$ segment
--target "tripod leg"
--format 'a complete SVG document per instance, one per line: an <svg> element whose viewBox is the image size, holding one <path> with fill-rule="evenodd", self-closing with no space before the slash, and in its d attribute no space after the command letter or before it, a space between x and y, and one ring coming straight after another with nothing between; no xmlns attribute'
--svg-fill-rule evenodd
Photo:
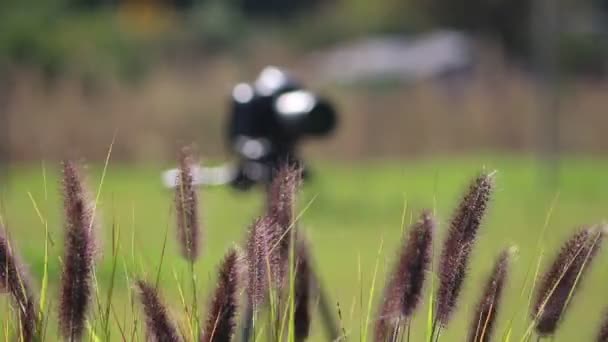
<svg viewBox="0 0 608 342"><path fill-rule="evenodd" d="M335 308L317 276L317 273L311 269L311 272L313 276L313 280L318 292L319 300L319 308L322 322L325 334L329 341L336 341L340 337L340 333L338 325L335 318L334 311Z"/></svg>

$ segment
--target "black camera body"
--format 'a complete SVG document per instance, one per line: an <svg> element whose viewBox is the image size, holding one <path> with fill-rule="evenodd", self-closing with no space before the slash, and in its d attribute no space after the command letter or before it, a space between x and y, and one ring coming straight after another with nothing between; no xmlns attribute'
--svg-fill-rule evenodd
<svg viewBox="0 0 608 342"><path fill-rule="evenodd" d="M267 184L272 180L274 172L281 165L286 163L301 167L305 177L307 173L303 162L298 156L297 147L303 138L325 136L332 132L336 125L336 113L334 108L328 101L305 89L284 71L275 67L266 67L253 84L241 83L234 87L231 98L231 110L228 123L228 146L238 159L232 184L239 189L247 189L257 183Z"/></svg>

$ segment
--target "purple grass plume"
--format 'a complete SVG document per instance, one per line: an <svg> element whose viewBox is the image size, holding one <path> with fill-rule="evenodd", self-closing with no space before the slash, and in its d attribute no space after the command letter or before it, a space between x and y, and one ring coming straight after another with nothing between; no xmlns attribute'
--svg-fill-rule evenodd
<svg viewBox="0 0 608 342"><path fill-rule="evenodd" d="M235 333L237 312L238 310L238 297L241 289L243 268L242 267L242 258L239 251L235 248L231 248L227 253L219 269L216 289L211 301L211 304L204 331L201 338L201 342L227 342L231 341Z"/></svg>
<svg viewBox="0 0 608 342"><path fill-rule="evenodd" d="M603 316L599 332L598 333L596 340L598 342L608 342L608 310L606 310Z"/></svg>
<svg viewBox="0 0 608 342"><path fill-rule="evenodd" d="M484 215L494 187L494 172L480 174L471 184L468 191L462 200L452 219L439 262L439 283L435 315L435 322L440 327L446 327L455 309L468 267L469 257L476 240L477 233Z"/></svg>
<svg viewBox="0 0 608 342"><path fill-rule="evenodd" d="M268 216L264 216L256 219L249 229L246 245L246 258L248 279L247 288L249 303L255 311L261 305L262 305L267 297L269 289L268 272L273 269L272 263L279 262L270 254L271 246L271 242L270 235L273 228L273 223Z"/></svg>
<svg viewBox="0 0 608 342"><path fill-rule="evenodd" d="M532 314L535 324L536 332L541 336L548 336L554 334L571 298L575 293L582 279L599 250L605 231L592 227L580 229L565 242L559 253L543 276L537 288Z"/></svg>
<svg viewBox="0 0 608 342"><path fill-rule="evenodd" d="M158 293L157 289L144 281L138 280L136 284L141 302L143 306L145 316L147 341L154 342L177 342L182 340L175 325L170 319L167 310Z"/></svg>
<svg viewBox="0 0 608 342"><path fill-rule="evenodd" d="M0 227L0 292L8 292L12 298L14 306L19 322L19 336L18 341L28 342L33 341L37 338L39 332L37 301L30 284L29 277L24 267L15 253L14 246L11 245L5 234L3 227Z"/></svg>
<svg viewBox="0 0 608 342"><path fill-rule="evenodd" d="M61 277L59 311L59 318L60 332L65 339L71 341L80 340L83 334L86 316L92 297L92 280L96 251L96 241L95 236L97 228L94 218L94 206L84 185L78 167L73 162L67 161L63 163L63 189L65 218L64 249L63 268Z"/></svg>
<svg viewBox="0 0 608 342"><path fill-rule="evenodd" d="M311 300L311 286L312 279L309 249L309 244L302 234L298 232L295 249L295 269L294 292L294 301L295 305L294 312L294 336L296 342L303 341L308 338L311 324L311 314L310 310Z"/></svg>
<svg viewBox="0 0 608 342"><path fill-rule="evenodd" d="M428 211L424 211L417 222L413 224L409 231L408 238L404 239L397 263L388 280L378 318L376 322L375 337L376 342L390 341L394 339L400 324L409 320L421 301L423 286L432 261L433 236L436 224L432 216Z"/></svg>
<svg viewBox="0 0 608 342"><path fill-rule="evenodd" d="M283 166L277 173L268 189L268 206L265 214L254 222L249 230L246 245L246 257L248 273L248 283L247 288L249 299L249 303L255 309L265 301L270 290L279 290L283 286L288 265L291 236L290 232L294 230L293 213L296 192L301 180L301 170L291 166Z"/></svg>
<svg viewBox="0 0 608 342"><path fill-rule="evenodd" d="M469 342L488 342L492 340L492 335L499 309L503 290L508 276L510 262L516 251L516 247L511 247L500 254L495 264L492 272L489 278L480 301L477 306L469 333Z"/></svg>
<svg viewBox="0 0 608 342"><path fill-rule="evenodd" d="M274 176L273 180L268 189L268 211L276 220L282 230L288 229L293 223L293 216L297 191L301 183L301 176L302 170L295 166L285 164L279 168Z"/></svg>
<svg viewBox="0 0 608 342"><path fill-rule="evenodd" d="M288 264L290 249L291 235L295 230L294 214L297 191L301 183L301 169L293 165L285 164L279 168L274 176L273 180L268 189L268 206L266 214L268 220L272 222L269 232L269 237L271 252L270 258L276 262L271 263L273 275L274 284L276 288L282 287L284 283L289 264Z"/></svg>
<svg viewBox="0 0 608 342"><path fill-rule="evenodd" d="M190 262L195 262L199 254L200 226L198 208L198 195L193 180L193 169L195 164L189 148L183 148L180 153L178 183L175 192L175 204L176 212L178 237L181 249L182 256Z"/></svg>

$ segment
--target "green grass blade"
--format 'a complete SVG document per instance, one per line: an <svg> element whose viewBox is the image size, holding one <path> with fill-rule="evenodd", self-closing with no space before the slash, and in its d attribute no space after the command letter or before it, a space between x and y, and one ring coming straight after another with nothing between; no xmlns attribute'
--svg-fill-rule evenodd
<svg viewBox="0 0 608 342"><path fill-rule="evenodd" d="M104 321L104 331L106 340L110 340L110 331L109 327L110 317L110 311L112 306L112 302L114 291L115 280L117 268L119 246L120 232L120 225L118 224L113 225L112 234L113 235L112 240L112 267L109 286L107 296L107 301Z"/></svg>
<svg viewBox="0 0 608 342"><path fill-rule="evenodd" d="M97 335L95 332L95 331L94 327L92 327L88 319L86 322L86 326L89 337L89 340L96 342L100 342L102 341Z"/></svg>
<svg viewBox="0 0 608 342"><path fill-rule="evenodd" d="M43 225L45 230L44 250L43 273L39 302L39 315L38 320L41 322L43 318L42 315L45 312L46 300L48 289L48 250L49 240L48 221L44 217L39 209L38 205L31 192L28 190L27 194L39 219ZM46 179L45 177L42 178Z"/></svg>
<svg viewBox="0 0 608 342"><path fill-rule="evenodd" d="M430 278L431 282L429 294L429 305L427 314L426 327L426 341L432 342L434 325L434 298L435 280L435 276L431 267L431 274Z"/></svg>
<svg viewBox="0 0 608 342"><path fill-rule="evenodd" d="M380 259L383 246L383 239L381 239L380 245L378 251L374 268L373 277L368 299L367 308L366 321L363 329L363 337L364 341L367 341L368 331L369 326L371 318L373 300L374 296L378 269Z"/></svg>

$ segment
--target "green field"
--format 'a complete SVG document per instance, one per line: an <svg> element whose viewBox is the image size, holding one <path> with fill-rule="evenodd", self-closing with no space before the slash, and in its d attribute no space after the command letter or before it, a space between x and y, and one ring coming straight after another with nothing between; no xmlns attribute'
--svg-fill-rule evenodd
<svg viewBox="0 0 608 342"><path fill-rule="evenodd" d="M314 181L306 185L299 199L300 210L308 206L301 218L301 225L308 233L319 273L334 303L339 303L348 340L357 342L365 322L375 263L379 264L372 316L376 311L377 298L381 295L386 271L390 268L400 239L402 214L407 203L406 222L422 208L434 209L440 223L438 233L441 240L452 212L469 180L482 168L498 170L496 191L472 257L473 261L455 319L442 337L442 341L461 341L466 334L474 305L495 257L502 248L517 244L520 252L510 278L496 333L502 334L506 321L515 316L514 341L518 341L529 322L527 306L528 287L522 292L526 272L537 263L540 252L537 248L538 238L551 207L552 214L541 246L545 253L540 269L557 252L556 247L580 224L601 222L606 216L608 205L608 160L567 158L562 161L557 186L551 186L550 178L535 160L509 157L422 160L407 162L362 162L350 164L316 163ZM173 194L160 186L160 166L127 166L110 163L102 188L98 209L102 217L103 260L97 271L100 302L105 303L112 273L112 226L119 235L119 262L112 305L116 313L112 340L121 340L117 323L131 326L133 314L128 298L133 286L125 277L125 265L130 273L154 279L158 268L165 235L168 229L167 249L161 271L162 291L176 318L181 315L182 307L175 275L187 286L187 264L179 257L171 211ZM51 304L55 312L62 246L62 215L56 164L20 166L12 169L9 182L2 190L2 218L39 288L44 267L45 227L35 209L32 198L48 225L54 245L50 247L49 271ZM261 211L263 204L262 192L238 193L227 188L201 189L201 207L204 229L203 253L197 267L201 306L206 302L206 294L212 290L217 264L227 247L243 242L245 229ZM603 312L608 306L608 252L603 252L585 279L554 341L583 341L592 340ZM417 314L414 324L412 341L421 341L425 333L427 302ZM89 182L94 188L100 184L101 167L91 167ZM313 322L313 341L324 341L319 322ZM7 300L3 297L0 301L0 321L4 322L8 311ZM51 340L55 340L56 323L53 319L49 326ZM140 316L140 306L135 306L135 313ZM4 339L4 325L0 336Z"/></svg>

